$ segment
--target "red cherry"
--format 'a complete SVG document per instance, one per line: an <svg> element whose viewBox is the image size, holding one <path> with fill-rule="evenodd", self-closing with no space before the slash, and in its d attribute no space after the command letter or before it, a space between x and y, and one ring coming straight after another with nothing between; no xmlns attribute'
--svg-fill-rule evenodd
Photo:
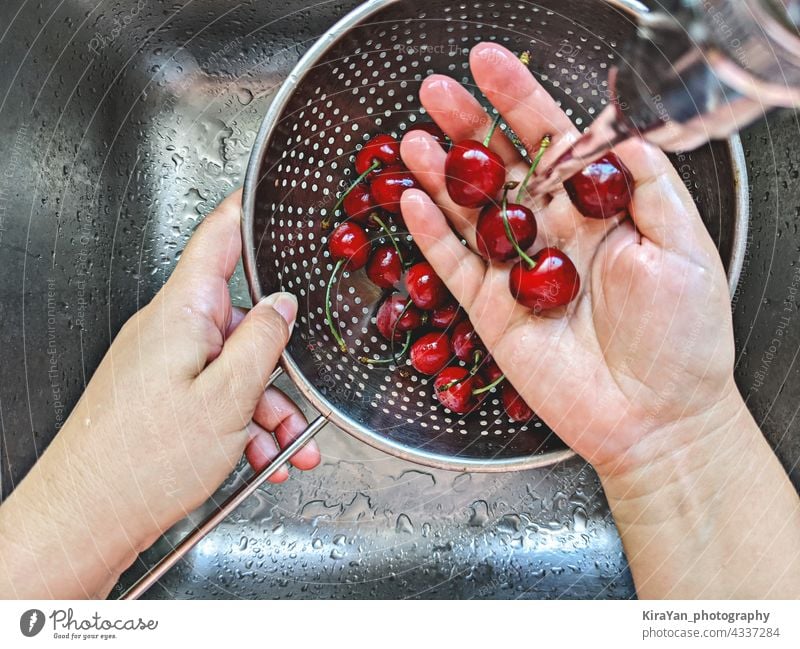
<svg viewBox="0 0 800 649"><path fill-rule="evenodd" d="M334 260L347 260L346 268L351 271L359 269L367 263L371 249L369 239L363 228L352 222L345 222L337 227L330 236L328 245L331 256Z"/></svg>
<svg viewBox="0 0 800 649"><path fill-rule="evenodd" d="M424 322L423 313L412 304L403 314L409 299L398 294L392 294L380 306L376 315L376 325L381 335L386 339L391 341L393 330L395 341L402 340L405 333L420 328Z"/></svg>
<svg viewBox="0 0 800 649"><path fill-rule="evenodd" d="M367 275L374 284L382 288L392 288L398 285L401 280L403 272L403 266L400 255L394 246L390 244L385 244L376 248L369 260L366 270Z"/></svg>
<svg viewBox="0 0 800 649"><path fill-rule="evenodd" d="M457 143L450 149L445 162L445 176L446 186L449 196L456 204L466 207L475 208L480 207L495 199L505 183L506 171L501 157L479 142L471 139Z"/></svg>
<svg viewBox="0 0 800 649"><path fill-rule="evenodd" d="M370 188L374 202L390 214L397 215L401 214L400 200L405 190L418 187L418 184L412 173L400 165L384 168L372 181Z"/></svg>
<svg viewBox="0 0 800 649"><path fill-rule="evenodd" d="M532 268L523 260L512 267L509 278L510 291L519 303L538 312L568 304L578 295L580 288L580 277L572 261L561 251L555 248L545 248L534 255L533 260L536 265Z"/></svg>
<svg viewBox="0 0 800 649"><path fill-rule="evenodd" d="M506 232L501 205L489 205L484 208L479 217L476 228L477 246L479 252L486 260L505 261L515 258L517 253ZM507 219L513 234L522 250L526 250L534 243L537 233L537 224L533 212L523 205L515 204L508 204L506 208Z"/></svg>
<svg viewBox="0 0 800 649"><path fill-rule="evenodd" d="M447 301L449 294L443 282L427 262L420 262L409 269L406 278L406 285L409 296L418 308L425 310L436 309Z"/></svg>
<svg viewBox="0 0 800 649"><path fill-rule="evenodd" d="M466 315L455 300L450 300L443 305L433 310L430 315L430 323L434 328L446 330L462 320Z"/></svg>
<svg viewBox="0 0 800 649"><path fill-rule="evenodd" d="M511 384L506 381L502 388L502 401L506 412L510 419L517 422L526 422L533 418L534 413Z"/></svg>
<svg viewBox="0 0 800 649"><path fill-rule="evenodd" d="M474 363L475 352L484 352L485 348L473 326L469 320L464 320L456 325L452 333L452 345L454 353L458 358L466 363Z"/></svg>
<svg viewBox="0 0 800 649"><path fill-rule="evenodd" d="M411 346L410 356L413 367L421 373L428 375L435 375L446 367L451 357L451 347L449 337L442 333L430 333L422 336Z"/></svg>
<svg viewBox="0 0 800 649"><path fill-rule="evenodd" d="M446 151L448 147L448 141L444 133L440 127L433 122L422 122L411 126L410 131L424 131L433 137L442 147Z"/></svg>
<svg viewBox="0 0 800 649"><path fill-rule="evenodd" d="M366 173L376 162L380 165L368 177L374 176L379 169L399 164L401 162L400 149L400 143L394 138L388 135L381 134L374 137L368 142L364 146L356 155L355 160L355 166L356 172L360 175Z"/></svg>
<svg viewBox="0 0 800 649"><path fill-rule="evenodd" d="M580 172L565 182L564 186L575 207L586 217L603 219L612 217L624 211L630 203L634 184L632 174L615 154L609 153L590 164Z"/></svg>
<svg viewBox="0 0 800 649"><path fill-rule="evenodd" d="M434 392L436 397L446 408L458 414L466 414L480 405L483 395L474 395L472 391L483 387L483 381L478 375L472 376L465 368L458 366L451 366L442 370L434 381Z"/></svg>
<svg viewBox="0 0 800 649"><path fill-rule="evenodd" d="M487 356L480 366L480 373L488 385L498 381L504 374L491 356Z"/></svg>
<svg viewBox="0 0 800 649"><path fill-rule="evenodd" d="M369 217L375 211L375 206L370 191L365 185L360 184L354 186L344 199L342 204L345 212L349 217L355 221L364 225L369 225Z"/></svg>

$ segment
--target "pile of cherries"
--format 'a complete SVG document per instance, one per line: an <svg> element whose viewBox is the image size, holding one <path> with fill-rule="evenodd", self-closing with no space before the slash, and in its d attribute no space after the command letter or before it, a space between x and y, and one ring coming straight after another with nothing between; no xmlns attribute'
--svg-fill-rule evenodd
<svg viewBox="0 0 800 649"><path fill-rule="evenodd" d="M433 377L434 395L447 409L464 415L476 409L488 393L499 387L506 414L514 421L525 422L535 415L498 368L464 313L438 276L409 240L398 241L390 226L404 227L399 203L404 190L418 187L415 177L401 162L399 140L383 133L371 139L355 156L356 181L343 193L323 227L327 228L342 208L347 218L329 235L328 249L336 264L326 291L326 318L332 334L343 354L348 349L331 312L331 291L340 272L365 268L370 281L387 292L374 315L377 330L392 346L388 358L359 358L364 365L399 365L407 353L414 370ZM461 206L480 210L476 228L477 250L488 263L513 263L509 275L509 288L516 301L537 313L569 304L580 292L580 277L571 259L558 248L546 247L531 255L527 252L536 242L538 227L533 211L521 203L527 186L550 143L550 137L544 138L523 183L508 182L504 161L488 147L500 119L495 119L484 141L468 140L451 143L434 123L415 124L414 129L429 132L447 152L445 167L446 188L452 201ZM574 205L587 218L608 218L626 211L634 184L630 172L614 154L606 154L563 184ZM509 202L508 193L518 188L516 202ZM377 230L378 234L371 238L369 230Z"/></svg>

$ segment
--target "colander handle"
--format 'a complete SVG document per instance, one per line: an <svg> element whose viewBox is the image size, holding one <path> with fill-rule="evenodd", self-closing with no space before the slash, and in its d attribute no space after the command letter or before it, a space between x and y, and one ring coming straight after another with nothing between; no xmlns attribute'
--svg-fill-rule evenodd
<svg viewBox="0 0 800 649"><path fill-rule="evenodd" d="M119 598L125 600L137 599L159 580L208 534L265 482L298 451L306 444L328 423L326 417L321 415L310 423L303 433L264 469L235 491L221 506L178 543L172 551L164 557ZM271 385L282 372L279 368L274 372L267 385Z"/></svg>

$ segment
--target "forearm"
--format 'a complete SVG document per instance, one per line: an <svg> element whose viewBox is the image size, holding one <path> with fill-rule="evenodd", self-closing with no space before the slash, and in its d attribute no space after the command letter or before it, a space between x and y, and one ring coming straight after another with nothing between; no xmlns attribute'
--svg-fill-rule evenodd
<svg viewBox="0 0 800 649"><path fill-rule="evenodd" d="M800 598L800 499L737 392L731 404L704 419L675 425L702 427L694 443L678 448L647 466L617 474L599 472L617 524L640 598ZM687 437L674 427L661 433L678 439Z"/></svg>
<svg viewBox="0 0 800 649"><path fill-rule="evenodd" d="M0 509L0 598L84 598L105 597L123 572L135 559L142 543L130 538L119 519L123 512L115 512L109 486L91 478L92 473L88 458L79 456L81 452L66 448L60 434L30 473ZM83 471L76 468L82 464L88 469Z"/></svg>

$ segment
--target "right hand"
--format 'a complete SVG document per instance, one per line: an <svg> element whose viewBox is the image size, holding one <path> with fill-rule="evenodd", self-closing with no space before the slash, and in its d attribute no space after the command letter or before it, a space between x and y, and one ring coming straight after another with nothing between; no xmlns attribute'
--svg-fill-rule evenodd
<svg viewBox="0 0 800 649"><path fill-rule="evenodd" d="M444 152L427 133L409 132L402 144L402 157L426 191L407 190L402 199L403 215L416 243L463 307L502 371L536 413L572 448L606 474L644 465L693 442L701 426L682 426L679 434L671 430L673 422L715 417L741 400L733 380L734 348L728 289L721 260L689 193L663 153L639 141L628 141L616 150L636 180L629 218L598 221L581 217L563 190L535 206L540 232L536 249L548 244L565 250L581 274L582 291L570 307L538 316L516 303L508 288L508 265L487 264L474 251L477 210L462 209L451 201L444 186ZM478 85L531 152L548 133L557 139L579 135L573 124L513 53L496 44L484 43L474 48L469 62ZM466 89L452 79L437 75L425 80L420 98L427 111L453 141L484 138L489 122L484 110ZM510 180L522 180L528 168L508 139L498 131L490 147L504 158ZM471 250L462 245L458 233L469 243Z"/></svg>

